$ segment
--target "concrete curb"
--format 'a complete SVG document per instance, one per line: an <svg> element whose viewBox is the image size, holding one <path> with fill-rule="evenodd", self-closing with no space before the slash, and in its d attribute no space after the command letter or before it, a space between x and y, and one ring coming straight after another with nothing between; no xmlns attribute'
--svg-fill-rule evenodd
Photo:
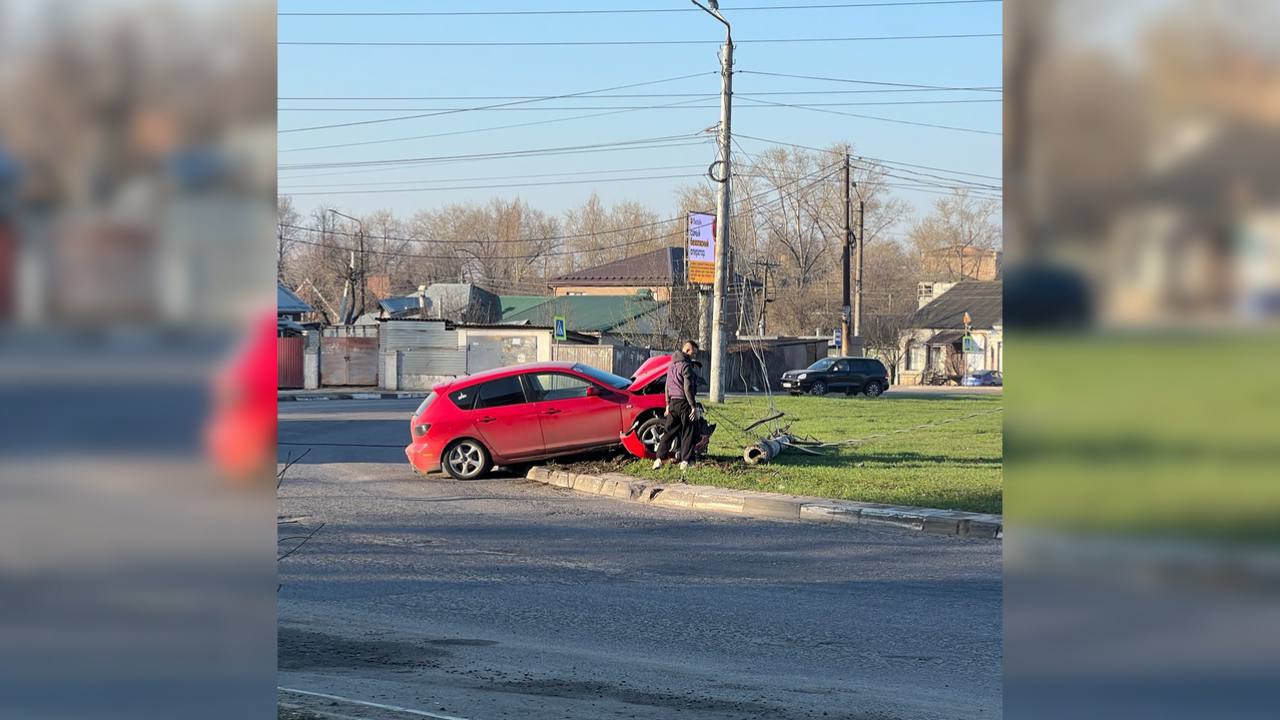
<svg viewBox="0 0 1280 720"><path fill-rule="evenodd" d="M575 491L656 506L743 515L753 517L833 524L858 525L909 532L999 540L1003 540L1003 521L1000 515L786 495L677 483L663 483L616 473L601 475L576 473L539 466L528 470L527 479Z"/></svg>
<svg viewBox="0 0 1280 720"><path fill-rule="evenodd" d="M278 393L277 400L281 402L289 401L306 402L337 400L411 399L418 399L425 398L430 391L345 391L338 392L311 394L292 394Z"/></svg>

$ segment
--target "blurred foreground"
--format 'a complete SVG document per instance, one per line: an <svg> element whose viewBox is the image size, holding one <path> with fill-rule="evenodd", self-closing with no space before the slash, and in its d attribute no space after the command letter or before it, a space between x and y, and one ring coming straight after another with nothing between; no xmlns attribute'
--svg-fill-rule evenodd
<svg viewBox="0 0 1280 720"><path fill-rule="evenodd" d="M1280 179L1280 8L1271 2L1174 0L1138 3L1006 1L1006 317L1010 336L1006 424L1005 711L1015 718L1240 718L1272 716L1280 691L1280 504L1278 411L1280 400Z"/></svg>
<svg viewBox="0 0 1280 720"><path fill-rule="evenodd" d="M252 315L271 307L274 170L274 5L266 3L0 2L0 407L4 407L0 452L0 717L265 718L273 713L275 549L271 473L255 487L229 486L203 458L202 433L209 416L212 374L247 330Z"/></svg>

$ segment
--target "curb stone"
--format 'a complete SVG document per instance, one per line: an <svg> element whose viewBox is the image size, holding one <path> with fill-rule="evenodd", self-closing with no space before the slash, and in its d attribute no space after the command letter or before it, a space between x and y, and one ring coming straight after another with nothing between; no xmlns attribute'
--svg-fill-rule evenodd
<svg viewBox="0 0 1280 720"><path fill-rule="evenodd" d="M1003 540L1003 521L1000 515L797 496L678 483L657 483L618 473L599 475L573 473L536 465L526 473L529 480L580 492L654 506L725 513L752 517L832 524L858 525L916 533L998 540Z"/></svg>

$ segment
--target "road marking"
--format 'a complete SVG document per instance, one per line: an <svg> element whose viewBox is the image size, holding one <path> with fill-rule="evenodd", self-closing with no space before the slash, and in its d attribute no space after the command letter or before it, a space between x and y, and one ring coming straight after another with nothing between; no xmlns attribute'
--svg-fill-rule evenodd
<svg viewBox="0 0 1280 720"><path fill-rule="evenodd" d="M278 686L278 690L301 695L339 701L367 707L385 710L440 720L467 720L466 718L434 713L391 705L358 700L335 695L289 688Z"/></svg>

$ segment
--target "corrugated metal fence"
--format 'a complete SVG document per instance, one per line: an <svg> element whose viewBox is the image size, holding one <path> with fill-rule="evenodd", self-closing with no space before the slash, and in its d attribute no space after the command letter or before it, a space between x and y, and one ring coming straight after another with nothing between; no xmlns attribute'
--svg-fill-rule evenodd
<svg viewBox="0 0 1280 720"><path fill-rule="evenodd" d="M649 356L649 350L626 346L557 344L552 349L552 360L580 363L628 378Z"/></svg>
<svg viewBox="0 0 1280 720"><path fill-rule="evenodd" d="M302 388L304 384L303 346L304 339L301 335L290 337L277 337L278 388L285 389L295 389Z"/></svg>

